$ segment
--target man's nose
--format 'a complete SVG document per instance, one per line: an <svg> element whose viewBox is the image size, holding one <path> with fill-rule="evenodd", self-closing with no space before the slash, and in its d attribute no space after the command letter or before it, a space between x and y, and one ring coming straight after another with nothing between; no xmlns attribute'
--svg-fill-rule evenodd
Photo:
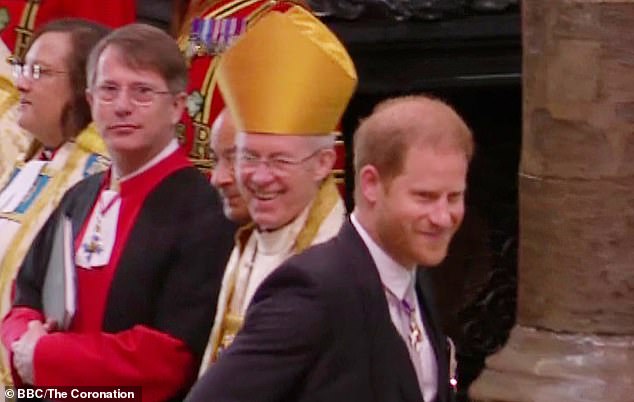
<svg viewBox="0 0 634 402"><path fill-rule="evenodd" d="M28 92L31 88L32 82L30 77L27 77L23 74L19 74L15 80L16 88L17 88L19 92Z"/></svg>
<svg viewBox="0 0 634 402"><path fill-rule="evenodd" d="M228 168L224 163L217 163L213 171L211 178L211 184L215 187L220 187L228 185L234 183L235 181L234 175L232 169Z"/></svg>
<svg viewBox="0 0 634 402"><path fill-rule="evenodd" d="M114 108L116 113L121 114L129 114L133 108L134 104L126 89L125 88L120 90L113 101Z"/></svg>
<svg viewBox="0 0 634 402"><path fill-rule="evenodd" d="M448 228L452 226L452 217L451 208L447 200L443 197L438 200L429 216L433 224L439 227Z"/></svg>
<svg viewBox="0 0 634 402"><path fill-rule="evenodd" d="M251 180L257 183L267 183L274 180L275 177L271 171L271 169L267 160L260 160L254 168L251 174Z"/></svg>

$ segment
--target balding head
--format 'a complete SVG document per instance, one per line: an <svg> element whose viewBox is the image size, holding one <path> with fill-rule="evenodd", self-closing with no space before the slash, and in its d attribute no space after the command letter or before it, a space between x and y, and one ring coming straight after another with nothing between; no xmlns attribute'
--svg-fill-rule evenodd
<svg viewBox="0 0 634 402"><path fill-rule="evenodd" d="M356 174L366 165L374 165L380 174L382 179L388 181L399 174L402 170L407 150L413 147L428 147L436 149L447 149L463 151L468 161L472 157L474 146L471 131L461 117L448 105L442 101L425 96L417 95L389 99L378 104L371 115L362 121L354 135L354 166Z"/></svg>
<svg viewBox="0 0 634 402"><path fill-rule="evenodd" d="M235 146L236 129L231 115L227 108L223 109L214 122L211 129L211 152L216 162L211 180L212 185L219 191L223 202L223 209L226 216L233 221L242 224L248 222L250 218L246 204L240 193L236 182L235 169L236 145Z"/></svg>

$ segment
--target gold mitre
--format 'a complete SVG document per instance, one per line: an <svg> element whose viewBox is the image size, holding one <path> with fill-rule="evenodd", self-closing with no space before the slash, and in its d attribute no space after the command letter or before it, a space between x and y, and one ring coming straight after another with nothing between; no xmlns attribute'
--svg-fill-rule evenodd
<svg viewBox="0 0 634 402"><path fill-rule="evenodd" d="M299 6L294 6L285 12L273 11L264 16L243 34L223 55L219 64L217 76L219 88L239 130L252 133L298 135L324 135L332 133L336 128L356 86L357 77L353 62L342 44L326 26L309 12Z"/></svg>

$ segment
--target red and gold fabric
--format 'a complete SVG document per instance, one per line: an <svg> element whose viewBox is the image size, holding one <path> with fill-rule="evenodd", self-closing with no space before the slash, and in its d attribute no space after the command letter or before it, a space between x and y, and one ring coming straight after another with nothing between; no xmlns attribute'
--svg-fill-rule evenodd
<svg viewBox="0 0 634 402"><path fill-rule="evenodd" d="M211 327L208 316L213 316L217 297L222 273L232 242L232 228L219 211L216 197L208 184L179 150L175 140L161 155L136 174L122 179L114 186L106 174L91 175L67 192L58 209L46 223L31 246L17 277L14 304L0 326L0 338L8 351L13 342L21 338L31 320L43 320L41 291L50 253L54 245L52 232L69 218L76 233L77 310L68 331L49 332L38 340L33 357L34 376L32 380L35 386L142 386L142 402L181 402L194 379ZM93 231L90 225L95 207L103 219L117 221L113 231L103 230L102 247L111 247L107 258L92 260L90 265L79 265L80 251L85 244L83 231ZM107 189L118 193L117 214L109 214L110 207L99 204ZM191 231L196 224L219 229L211 231ZM13 370L15 386L21 386L21 377ZM211 243L218 247L203 247ZM148 233L161 233L150 237Z"/></svg>
<svg viewBox="0 0 634 402"><path fill-rule="evenodd" d="M224 106L224 102L217 87L216 78L216 67L221 56L210 54L195 54L188 57L189 75L187 108L179 127L179 141L187 152L194 165L209 174L212 168L209 152L209 135L211 125ZM186 18L179 37L179 45L183 53L187 55L190 44L190 35L191 23L194 18L209 19L219 19L233 17L245 18L247 22L247 27L254 23L264 14L273 9L282 9L287 8L293 3L283 2L274 2L267 0L218 0L203 2L210 5L198 15L191 15ZM189 9L202 8L201 4L196 5L193 1Z"/></svg>
<svg viewBox="0 0 634 402"><path fill-rule="evenodd" d="M121 26L136 21L136 9L135 2L130 0L84 0L80 1L74 0L0 0L0 36L7 46L15 56L22 57L35 29L51 20L67 17L82 18L98 22L111 27Z"/></svg>
<svg viewBox="0 0 634 402"><path fill-rule="evenodd" d="M205 173L210 173L213 168L209 153L210 128L214 120L223 108L225 104L217 86L216 71L218 63L222 56L209 54L195 54L188 57L188 64L190 68L189 76L187 109L181 121L179 128L179 141L189 155L193 163ZM211 19L219 19L235 17L246 19L248 29L259 20L262 16L271 11L284 12L298 4L290 1L250 0L211 0L213 1L191 2L188 14L185 18L179 37L179 45L184 54L189 54L191 25L194 18ZM337 161L333 171L340 190L343 195L345 152L343 137L339 134L337 144Z"/></svg>

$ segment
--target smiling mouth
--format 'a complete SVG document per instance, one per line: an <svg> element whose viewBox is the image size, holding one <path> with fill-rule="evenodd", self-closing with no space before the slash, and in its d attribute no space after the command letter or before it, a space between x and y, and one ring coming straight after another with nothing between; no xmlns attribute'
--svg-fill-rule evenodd
<svg viewBox="0 0 634 402"><path fill-rule="evenodd" d="M434 242L447 242L451 239L451 235L445 232L422 232L421 234L426 238Z"/></svg>
<svg viewBox="0 0 634 402"><path fill-rule="evenodd" d="M130 124L116 124L114 125L108 126L108 129L113 130L130 130L139 128L139 126L138 125Z"/></svg>
<svg viewBox="0 0 634 402"><path fill-rule="evenodd" d="M276 198L279 194L279 192L262 192L252 191L252 195L259 201L270 201Z"/></svg>

